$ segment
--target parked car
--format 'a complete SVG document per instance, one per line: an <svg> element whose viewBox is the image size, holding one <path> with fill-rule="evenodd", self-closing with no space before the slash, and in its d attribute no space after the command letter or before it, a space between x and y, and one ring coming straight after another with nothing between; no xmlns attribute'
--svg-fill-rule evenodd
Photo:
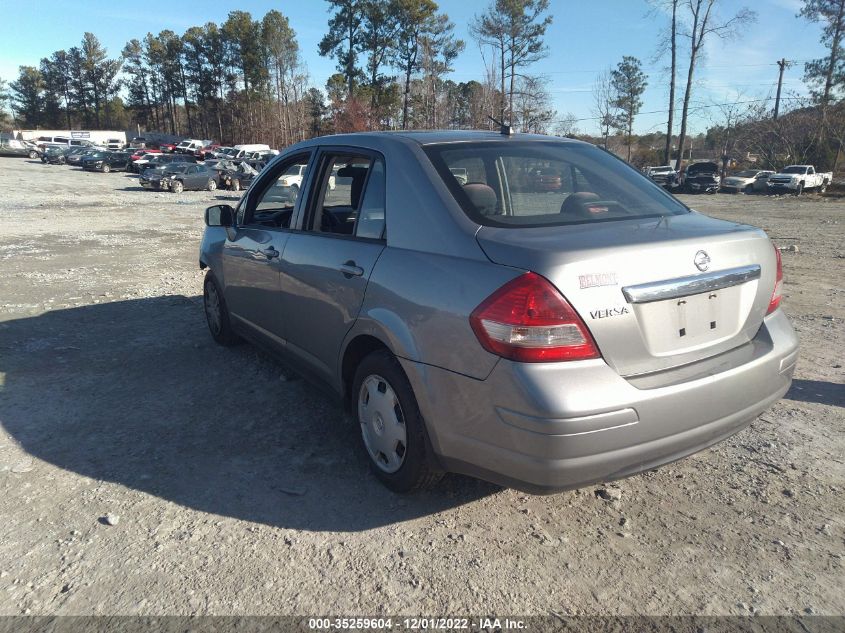
<svg viewBox="0 0 845 633"><path fill-rule="evenodd" d="M66 148L73 147L95 147L95 144L86 139L75 139L63 136L41 136L36 139L35 144L38 148L43 149L53 146Z"/></svg>
<svg viewBox="0 0 845 633"><path fill-rule="evenodd" d="M201 165L186 163L176 163L160 172L156 170L147 170L139 180L142 187L155 189L168 190L174 193L180 193L184 190L207 190L212 191L216 189L216 182L211 172Z"/></svg>
<svg viewBox="0 0 845 633"><path fill-rule="evenodd" d="M133 163L133 169L139 173L143 173L146 169L153 169L174 163L196 163L196 159L194 156L182 154L156 154L149 157L143 157Z"/></svg>
<svg viewBox="0 0 845 633"><path fill-rule="evenodd" d="M130 154L130 160L134 163L147 157L147 161L151 157L155 155L160 155L162 151L155 149L145 149L138 149ZM133 164L131 170L134 171L134 166Z"/></svg>
<svg viewBox="0 0 845 633"><path fill-rule="evenodd" d="M68 149L67 147L57 146L47 146L42 151L40 156L43 163L48 164L66 164L66 157L65 155Z"/></svg>
<svg viewBox="0 0 845 633"><path fill-rule="evenodd" d="M235 209L225 203L207 208L199 262L205 271L204 308L212 339L226 346L244 338L282 356L332 389L356 422L374 474L391 489L402 492L433 483L441 470L460 472L531 491L548 492L628 476L692 454L741 430L789 389L798 354L796 336L780 305L783 282L779 253L762 230L697 214L625 163L588 143L542 136L450 131L444 132L369 133L320 137L291 146L256 178ZM567 175L557 193L509 189L538 165ZM279 185L291 171L303 175L296 200L279 195ZM450 170L467 167L474 181L461 186ZM338 184L333 192L325 184L337 166Z"/></svg>
<svg viewBox="0 0 845 633"><path fill-rule="evenodd" d="M468 183L468 172L466 168L451 168L450 171L460 185L465 185Z"/></svg>
<svg viewBox="0 0 845 633"><path fill-rule="evenodd" d="M684 188L691 193L715 193L719 190L721 177L719 167L715 162L700 162L690 164L686 168L683 180Z"/></svg>
<svg viewBox="0 0 845 633"><path fill-rule="evenodd" d="M176 149L177 145L173 143L162 142L158 144L158 148L164 153L174 153Z"/></svg>
<svg viewBox="0 0 845 633"><path fill-rule="evenodd" d="M529 178L529 182L532 190L537 191L553 192L561 190L562 182L561 174L553 169L545 168L539 168L531 171Z"/></svg>
<svg viewBox="0 0 845 633"><path fill-rule="evenodd" d="M125 152L99 151L83 158L81 162L82 168L89 171L100 171L104 173L108 173L112 171L127 171L131 163L130 154Z"/></svg>
<svg viewBox="0 0 845 633"><path fill-rule="evenodd" d="M243 161L235 162L225 159L221 159L208 167L219 188L237 191L247 188L254 178L262 170L248 161Z"/></svg>
<svg viewBox="0 0 845 633"><path fill-rule="evenodd" d="M270 152L271 148L265 144L243 144L237 145L231 149L235 150L226 157L235 160L246 159L248 155L257 152Z"/></svg>
<svg viewBox="0 0 845 633"><path fill-rule="evenodd" d="M221 145L213 143L198 150L195 154L199 160L206 160L215 158L217 151L221 149Z"/></svg>
<svg viewBox="0 0 845 633"><path fill-rule="evenodd" d="M721 185L721 190L732 193L743 192L747 194L758 193L766 190L769 177L775 173L772 171L751 169L741 171L731 175L722 180Z"/></svg>
<svg viewBox="0 0 845 633"><path fill-rule="evenodd" d="M196 155L205 146L203 140L193 139L186 139L175 146L174 152L182 154L187 154Z"/></svg>
<svg viewBox="0 0 845 633"><path fill-rule="evenodd" d="M120 139L108 139L105 145L108 150L114 151L123 150L126 144L124 140Z"/></svg>
<svg viewBox="0 0 845 633"><path fill-rule="evenodd" d="M666 188L671 188L677 185L677 171L672 167L668 165L665 166L645 167L644 174L658 184Z"/></svg>
<svg viewBox="0 0 845 633"><path fill-rule="evenodd" d="M27 157L31 159L36 159L41 155L34 144L14 139L2 139L0 142L0 156L18 156Z"/></svg>
<svg viewBox="0 0 845 633"><path fill-rule="evenodd" d="M807 189L814 189L823 194L832 180L832 172L816 172L814 165L791 165L770 176L767 182L767 190L771 193L783 193L788 191L793 193L797 196Z"/></svg>
<svg viewBox="0 0 845 633"><path fill-rule="evenodd" d="M85 158L103 150L88 148L72 148L66 152L65 157L67 164L80 167L82 166L82 162Z"/></svg>

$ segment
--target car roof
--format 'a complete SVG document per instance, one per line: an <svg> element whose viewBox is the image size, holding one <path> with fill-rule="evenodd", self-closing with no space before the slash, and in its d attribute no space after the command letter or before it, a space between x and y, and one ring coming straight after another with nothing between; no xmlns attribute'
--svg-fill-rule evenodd
<svg viewBox="0 0 845 633"><path fill-rule="evenodd" d="M419 131L393 131L363 132L323 136L313 138L303 144L307 145L341 144L358 142L369 139L390 139L411 141L421 145L428 145L448 143L498 141L508 141L513 142L526 141L567 142L565 143L583 144L583 142L567 138L536 134L529 134L517 133L509 135L503 134L496 131L472 130L441 130Z"/></svg>

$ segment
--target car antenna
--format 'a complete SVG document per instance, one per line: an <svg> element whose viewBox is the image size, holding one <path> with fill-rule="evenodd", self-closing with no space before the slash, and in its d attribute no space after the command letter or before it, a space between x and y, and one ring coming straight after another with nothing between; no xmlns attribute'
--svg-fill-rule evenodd
<svg viewBox="0 0 845 633"><path fill-rule="evenodd" d="M510 125L506 125L493 117L488 115L488 119L489 119L494 123L499 126L501 135L512 136L514 133L513 127Z"/></svg>

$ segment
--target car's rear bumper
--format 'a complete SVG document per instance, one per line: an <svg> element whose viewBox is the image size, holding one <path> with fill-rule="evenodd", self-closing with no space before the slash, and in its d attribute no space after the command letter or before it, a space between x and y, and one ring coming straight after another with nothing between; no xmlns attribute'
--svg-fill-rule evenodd
<svg viewBox="0 0 845 633"><path fill-rule="evenodd" d="M547 364L524 364L501 360L486 380L477 380L441 369L405 360L401 361L416 393L434 449L445 468L533 492L552 492L631 475L692 454L741 430L789 389L797 357L797 338L785 315L779 310L769 316L753 342L706 362L635 379L622 378L602 360Z"/></svg>

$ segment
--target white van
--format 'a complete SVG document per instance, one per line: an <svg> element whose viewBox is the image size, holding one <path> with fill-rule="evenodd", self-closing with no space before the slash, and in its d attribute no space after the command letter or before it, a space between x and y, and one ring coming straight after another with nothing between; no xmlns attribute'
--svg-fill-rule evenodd
<svg viewBox="0 0 845 633"><path fill-rule="evenodd" d="M201 140L195 139L185 139L177 145L174 151L177 153L188 154L195 154L207 144Z"/></svg>
<svg viewBox="0 0 845 633"><path fill-rule="evenodd" d="M229 157L236 160L246 158L248 153L249 154L256 152L271 152L269 145L263 144L243 144L234 146L235 153Z"/></svg>

